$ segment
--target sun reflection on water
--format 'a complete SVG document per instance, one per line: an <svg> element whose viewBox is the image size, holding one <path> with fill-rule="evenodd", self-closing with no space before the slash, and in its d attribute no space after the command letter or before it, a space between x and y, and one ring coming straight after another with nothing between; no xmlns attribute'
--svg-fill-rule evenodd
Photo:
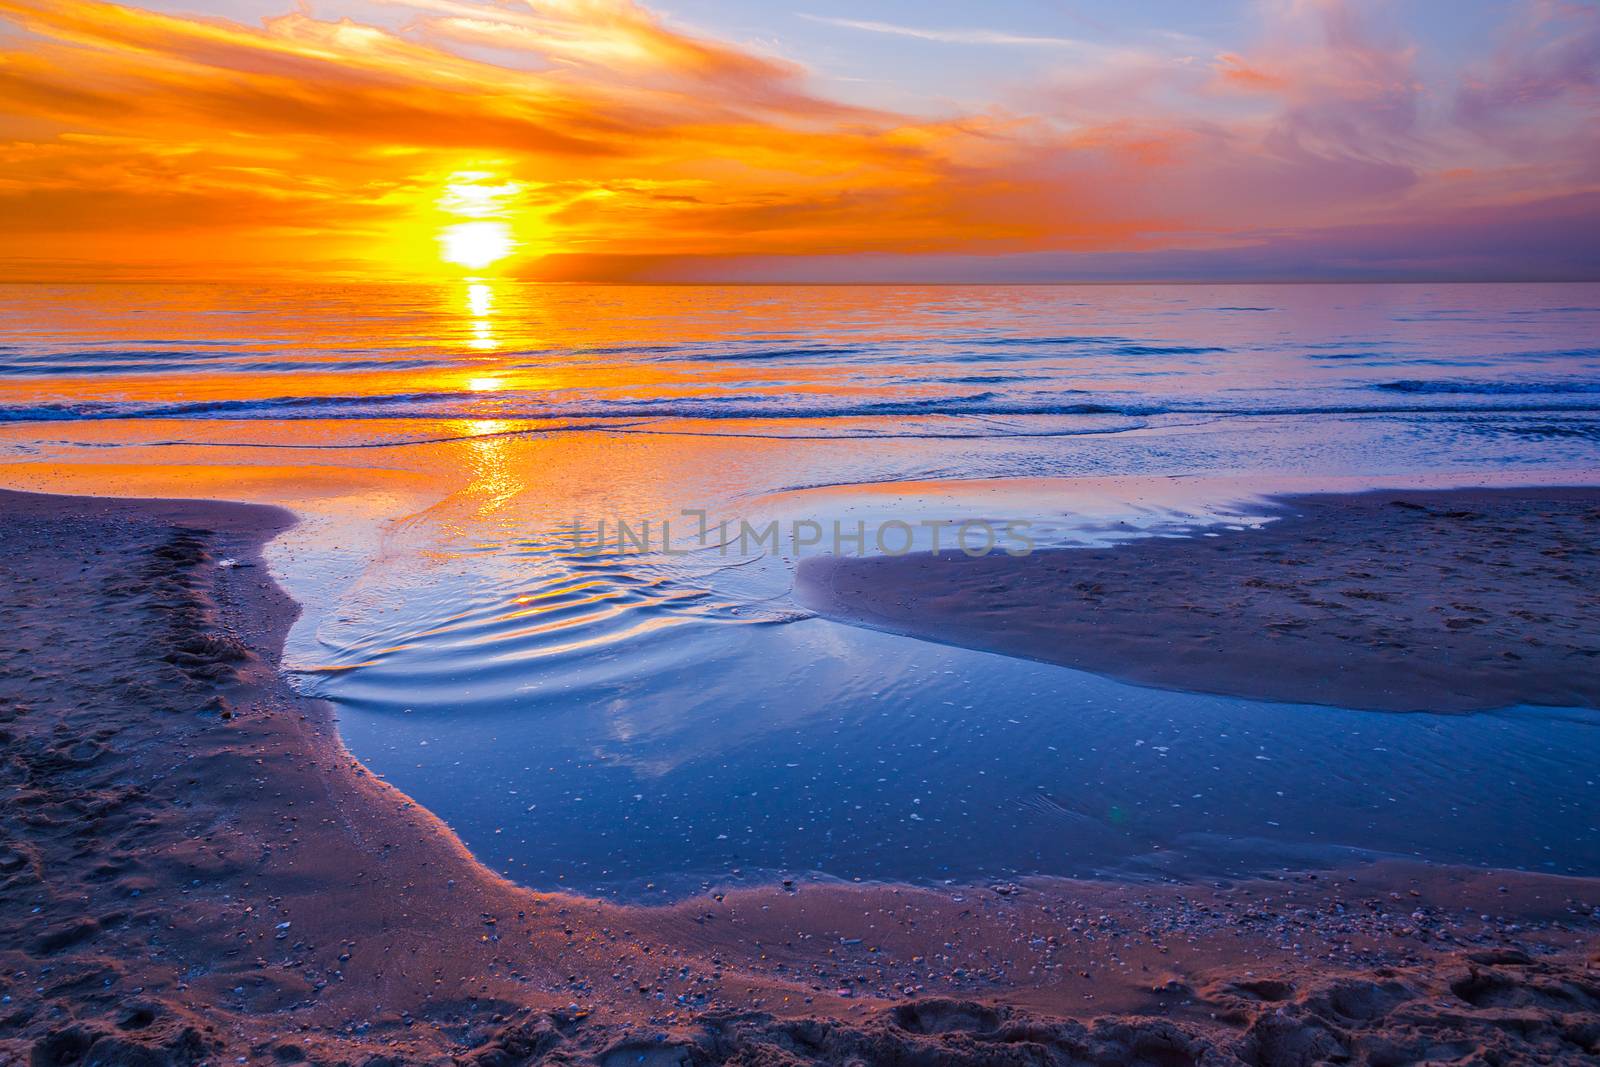
<svg viewBox="0 0 1600 1067"><path fill-rule="evenodd" d="M491 318L494 312L495 293L491 285L481 281L470 281L466 290L466 309L471 318L469 324L470 335L466 342L469 347L481 351L494 351L499 345Z"/></svg>
<svg viewBox="0 0 1600 1067"><path fill-rule="evenodd" d="M511 462L507 435L514 430L516 424L508 420L485 418L450 421L449 427L465 440L467 467L471 475L471 482L460 490L460 497L468 502L478 525L477 536L482 536L481 526L486 523L494 524L491 518L524 490L524 484L516 466ZM458 531L465 535L469 532L464 528Z"/></svg>

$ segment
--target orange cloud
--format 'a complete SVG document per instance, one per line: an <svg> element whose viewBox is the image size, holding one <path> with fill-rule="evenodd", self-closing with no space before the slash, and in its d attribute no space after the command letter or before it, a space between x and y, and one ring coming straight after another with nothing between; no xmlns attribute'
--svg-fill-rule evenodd
<svg viewBox="0 0 1600 1067"><path fill-rule="evenodd" d="M183 247L199 231L221 235L239 259L285 257L261 266L432 273L440 188L458 171L494 171L526 191L506 210L530 231L519 244L545 250L683 254L1016 245L1074 225L1069 216L1020 215L1003 183L954 177L967 156L994 156L993 130L917 123L815 97L796 64L680 34L628 0L566 0L512 8L437 0L413 0L424 16L406 35L293 13L252 28L215 20L181 18L92 0L0 0L0 13L33 35L0 63L8 107L0 132L11 139L0 156L0 207L14 219L0 255L50 265L80 257L91 272L100 256L158 258L155 269L182 270ZM467 58L446 46L494 43L504 62ZM195 269L211 268L219 242L208 242ZM1081 223L1084 234L1108 232L1098 219Z"/></svg>
<svg viewBox="0 0 1600 1067"><path fill-rule="evenodd" d="M1289 81L1284 75L1255 67L1242 57L1231 52L1217 56L1216 67L1217 76L1226 86L1247 91L1268 92L1281 92L1289 87Z"/></svg>
<svg viewBox="0 0 1600 1067"><path fill-rule="evenodd" d="M1053 89L1033 87L1022 107L934 119L885 113L823 97L797 62L678 30L633 0L387 0L412 19L398 31L293 12L252 26L87 0L0 0L0 101L0 265L11 277L248 276L430 277L472 262L527 275L568 270L547 256L598 264L699 257L1118 251L1215 245L1247 233L1406 216L1408 197L1533 198L1581 191L1572 171L1528 165L1549 147L1527 148L1513 171L1419 131L1411 46L1371 35L1339 0L1286 0L1255 48L1200 63L1161 54L1113 54Z"/></svg>

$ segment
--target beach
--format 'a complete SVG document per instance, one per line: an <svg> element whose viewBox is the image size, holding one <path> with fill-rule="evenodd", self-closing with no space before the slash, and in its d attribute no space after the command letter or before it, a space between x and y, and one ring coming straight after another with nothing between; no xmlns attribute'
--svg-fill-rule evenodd
<svg viewBox="0 0 1600 1067"><path fill-rule="evenodd" d="M1441 1056L1572 1063L1595 1054L1600 1022L1592 880L1396 862L1213 884L1042 879L939 887L807 883L732 889L649 908L523 889L482 867L438 820L371 774L342 747L326 704L295 695L276 670L285 630L298 611L261 566L261 544L293 521L279 509L202 502L105 500L5 493L0 518L3 561L0 713L5 717L4 1004L0 1042L9 1057L39 1065L246 1062L518 1064L531 1061L620 1063L1169 1063L1416 1062Z"/></svg>
<svg viewBox="0 0 1600 1067"><path fill-rule="evenodd" d="M0 728L7 734L0 880L0 1056L46 1067L161 1064L624 1064L1248 1063L1582 1060L1595 1052L1596 742L1593 679L1596 427L1582 346L1598 311L1585 286L763 290L771 321L749 328L750 291L483 285L454 288L0 287L19 333L0 363L0 479L0 542ZM877 551L885 528L1031 523L1031 555ZM864 548L798 550L783 533L861 523ZM695 536L694 516L781 531L776 545ZM649 522L653 543L606 546L599 533Z"/></svg>
<svg viewBox="0 0 1600 1067"><path fill-rule="evenodd" d="M1460 1067L1600 1063L1600 59L1600 5L1562 0L768 4L721 0L0 0L0 1067Z"/></svg>

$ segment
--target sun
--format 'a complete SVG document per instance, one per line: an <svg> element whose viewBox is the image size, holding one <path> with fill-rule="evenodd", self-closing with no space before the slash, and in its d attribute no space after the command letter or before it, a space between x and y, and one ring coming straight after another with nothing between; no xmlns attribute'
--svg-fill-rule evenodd
<svg viewBox="0 0 1600 1067"><path fill-rule="evenodd" d="M499 221L474 221L451 225L442 230L439 237L443 257L446 261L474 270L481 270L509 256L515 251L517 244L508 225Z"/></svg>
<svg viewBox="0 0 1600 1067"><path fill-rule="evenodd" d="M434 200L434 208L447 219L437 232L441 259L474 272L483 270L516 253L520 247L512 225L520 219L519 199L526 190L526 184L503 177L490 170L457 170L443 182Z"/></svg>

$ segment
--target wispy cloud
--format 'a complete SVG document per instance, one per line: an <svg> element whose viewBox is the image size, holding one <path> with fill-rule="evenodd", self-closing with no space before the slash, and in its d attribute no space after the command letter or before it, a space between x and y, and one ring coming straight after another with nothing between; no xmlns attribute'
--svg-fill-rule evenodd
<svg viewBox="0 0 1600 1067"><path fill-rule="evenodd" d="M990 29L935 29L907 26L871 20L858 20L801 13L799 17L809 21L861 31L941 43L970 45L1044 47L1088 49L1096 47L1084 41L1064 37L1020 34Z"/></svg>
<svg viewBox="0 0 1600 1067"><path fill-rule="evenodd" d="M1536 0L1506 32L1495 55L1467 75L1457 94L1456 109L1465 122L1480 127L1490 126L1506 113L1515 118L1529 109L1577 100L1592 107L1600 93L1600 7L1552 0Z"/></svg>

